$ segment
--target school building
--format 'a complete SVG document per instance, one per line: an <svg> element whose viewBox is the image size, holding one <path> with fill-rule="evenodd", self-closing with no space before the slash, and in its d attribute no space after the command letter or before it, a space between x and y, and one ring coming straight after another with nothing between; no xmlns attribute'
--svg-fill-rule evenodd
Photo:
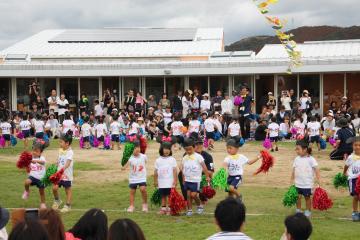
<svg viewBox="0 0 360 240"><path fill-rule="evenodd" d="M171 97L180 89L190 89L199 88L202 93L208 92L212 97L218 89L230 93L244 84L250 86L253 96L257 102L270 91L279 96L283 90L294 89L299 97L304 89L309 90L314 101L319 101L324 112L333 100L339 103L342 96L347 96L355 107L360 109L360 40L308 42L297 45L302 54L303 66L292 69L292 75L286 73L289 63L288 57L282 45L278 44L265 45L259 53L248 51L224 52L224 33L222 28L105 28L103 29L56 29L43 31L0 51L0 98L8 100L12 111L22 110L29 102L28 92L30 83L37 79L42 97L48 96L52 88L65 93L71 107L75 108L82 92L86 93L91 101L100 97L105 89L117 90L119 101L123 99L129 89L141 91L144 96L155 95L158 99L164 91ZM261 106L256 106L259 112Z"/></svg>

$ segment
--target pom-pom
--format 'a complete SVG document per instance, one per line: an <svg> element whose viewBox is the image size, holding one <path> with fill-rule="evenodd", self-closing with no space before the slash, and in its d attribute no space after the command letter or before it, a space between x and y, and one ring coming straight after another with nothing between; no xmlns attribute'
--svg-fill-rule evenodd
<svg viewBox="0 0 360 240"><path fill-rule="evenodd" d="M327 210L331 208L333 204L332 200L330 199L326 191L323 189L319 187L317 188L316 188L314 192L312 204L313 204L313 208L322 211Z"/></svg>
<svg viewBox="0 0 360 240"><path fill-rule="evenodd" d="M26 169L28 173L30 169L29 168L30 165L32 160L32 154L29 152L26 151L22 152L16 164L19 169L27 168Z"/></svg>
<svg viewBox="0 0 360 240"><path fill-rule="evenodd" d="M54 164L53 164L49 166L46 170L45 176L41 179L41 181L45 187L50 185L53 183L50 181L50 177L57 172L57 166Z"/></svg>
<svg viewBox="0 0 360 240"><path fill-rule="evenodd" d="M356 181L355 191L358 195L360 198L360 176L359 176Z"/></svg>
<svg viewBox="0 0 360 240"><path fill-rule="evenodd" d="M169 200L169 206L171 210L171 215L179 215L181 211L183 211L186 207L186 202L182 195L177 192L175 188L172 188L170 193Z"/></svg>
<svg viewBox="0 0 360 240"><path fill-rule="evenodd" d="M235 96L234 101L234 105L236 106L240 106L244 101L242 97L240 96Z"/></svg>
<svg viewBox="0 0 360 240"><path fill-rule="evenodd" d="M126 135L121 134L119 137L119 139L120 143L124 143L126 140Z"/></svg>
<svg viewBox="0 0 360 240"><path fill-rule="evenodd" d="M128 161L133 153L135 146L132 142L127 142L126 144L125 142L124 150L121 162L122 167L123 166L125 166Z"/></svg>
<svg viewBox="0 0 360 240"><path fill-rule="evenodd" d="M267 173L269 170L274 164L274 158L268 151L264 150L263 150L260 152L262 157L262 163L261 165L254 174L255 175L259 174L261 172Z"/></svg>
<svg viewBox="0 0 360 240"><path fill-rule="evenodd" d="M216 191L210 186L204 186L202 189L202 193L207 199L211 199L216 195Z"/></svg>
<svg viewBox="0 0 360 240"><path fill-rule="evenodd" d="M263 147L267 149L270 149L272 146L271 142L269 138L266 138L263 143Z"/></svg>
<svg viewBox="0 0 360 240"><path fill-rule="evenodd" d="M320 147L322 150L326 149L327 145L325 140L322 138L320 138Z"/></svg>
<svg viewBox="0 0 360 240"><path fill-rule="evenodd" d="M298 140L303 140L305 136L300 134L301 135L299 135L295 138Z"/></svg>
<svg viewBox="0 0 360 240"><path fill-rule="evenodd" d="M110 135L106 135L104 139L104 148L106 149L110 149L111 142L111 138Z"/></svg>
<svg viewBox="0 0 360 240"><path fill-rule="evenodd" d="M84 141L83 137L80 137L79 144L79 145L81 149L84 148Z"/></svg>
<svg viewBox="0 0 360 240"><path fill-rule="evenodd" d="M151 204L156 206L160 206L161 204L161 197L160 193L158 189L155 189L152 194L151 197Z"/></svg>
<svg viewBox="0 0 360 240"><path fill-rule="evenodd" d="M348 187L348 181L347 176L346 176L341 173L338 173L334 176L333 180L333 184L336 189L338 189L340 187Z"/></svg>
<svg viewBox="0 0 360 240"><path fill-rule="evenodd" d="M21 131L17 133L16 137L19 139L23 139L24 137L24 135L22 131Z"/></svg>
<svg viewBox="0 0 360 240"><path fill-rule="evenodd" d="M16 136L15 138L12 134L10 138L11 146L16 146L17 145L17 141Z"/></svg>
<svg viewBox="0 0 360 240"><path fill-rule="evenodd" d="M0 136L0 148L6 147L5 146L5 140L3 136Z"/></svg>
<svg viewBox="0 0 360 240"><path fill-rule="evenodd" d="M242 147L245 143L245 142L244 138L240 138L239 143L240 147Z"/></svg>
<svg viewBox="0 0 360 240"><path fill-rule="evenodd" d="M292 135L296 135L297 133L297 129L294 127L292 127L291 130L290 130Z"/></svg>
<svg viewBox="0 0 360 240"><path fill-rule="evenodd" d="M329 143L333 146L335 147L336 145L336 140L335 139L331 137L330 139L329 137Z"/></svg>
<svg viewBox="0 0 360 240"><path fill-rule="evenodd" d="M96 148L97 147L99 146L99 142L97 138L96 137L91 135L90 138L90 144L91 146Z"/></svg>
<svg viewBox="0 0 360 240"><path fill-rule="evenodd" d="M216 172L213 176L211 183L212 185L215 189L219 189L226 190L228 188L227 179L227 170L226 172L225 168L220 168L220 170Z"/></svg>
<svg viewBox="0 0 360 240"><path fill-rule="evenodd" d="M63 167L62 169L58 171L52 175L50 176L49 180L55 185L57 185L60 181L64 172L64 171Z"/></svg>
<svg viewBox="0 0 360 240"><path fill-rule="evenodd" d="M208 148L209 147L209 143L207 138L205 137L204 139L204 143L203 144L204 148Z"/></svg>
<svg viewBox="0 0 360 240"><path fill-rule="evenodd" d="M285 194L283 198L283 205L287 207L291 207L297 203L298 195L297 189L296 189L295 185L292 185Z"/></svg>
<svg viewBox="0 0 360 240"><path fill-rule="evenodd" d="M147 147L147 141L145 137L143 136L141 136L139 140L140 140L140 150L142 154L145 154Z"/></svg>

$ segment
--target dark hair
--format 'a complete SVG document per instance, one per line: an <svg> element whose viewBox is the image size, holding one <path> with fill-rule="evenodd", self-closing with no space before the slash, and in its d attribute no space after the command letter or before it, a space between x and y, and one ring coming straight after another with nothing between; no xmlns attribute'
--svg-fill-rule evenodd
<svg viewBox="0 0 360 240"><path fill-rule="evenodd" d="M185 138L183 144L184 149L186 147L190 147L190 146L194 147L195 145L194 140L191 138Z"/></svg>
<svg viewBox="0 0 360 240"><path fill-rule="evenodd" d="M130 239L135 240L145 240L145 237L141 229L133 220L129 219L119 219L115 221L114 221L110 227L109 230L108 234L109 234L108 240L126 240Z"/></svg>
<svg viewBox="0 0 360 240"><path fill-rule="evenodd" d="M114 114L116 115L112 116L113 120L116 121L118 120L118 114Z"/></svg>
<svg viewBox="0 0 360 240"><path fill-rule="evenodd" d="M316 121L317 119L315 115L310 117L310 121Z"/></svg>
<svg viewBox="0 0 360 240"><path fill-rule="evenodd" d="M39 114L36 114L36 120L41 120L42 118L43 117Z"/></svg>
<svg viewBox="0 0 360 240"><path fill-rule="evenodd" d="M285 219L284 223L286 227L288 235L289 234L290 234L293 240L308 240L312 232L312 227L311 223L307 217L303 214L301 213L297 213L289 216Z"/></svg>
<svg viewBox="0 0 360 240"><path fill-rule="evenodd" d="M94 208L89 210L78 220L78 221L69 232L71 232L74 236L74 237L86 240L88 239L95 240L102 240L107 239L107 234L108 222L107 217L103 211L99 209Z"/></svg>
<svg viewBox="0 0 360 240"><path fill-rule="evenodd" d="M69 130L65 133L67 134L63 134L61 137L61 141L62 139L65 143L69 143L69 145L71 145L73 138L73 132L70 130Z"/></svg>
<svg viewBox="0 0 360 240"><path fill-rule="evenodd" d="M312 153L312 149L309 145L308 141L307 141L303 139L304 140L299 140L296 142L296 146L300 146L302 149L306 149L308 154L311 155Z"/></svg>
<svg viewBox="0 0 360 240"><path fill-rule="evenodd" d="M238 232L245 221L245 214L246 210L245 206L240 200L232 198L233 197L229 197L217 204L215 211L215 218L221 230L221 231L230 232Z"/></svg>
<svg viewBox="0 0 360 240"><path fill-rule="evenodd" d="M70 116L72 115L68 112L66 112L65 115L65 120L69 120L72 118Z"/></svg>
<svg viewBox="0 0 360 240"><path fill-rule="evenodd" d="M50 240L64 240L65 238L65 232L63 223L59 214L55 210L51 209L41 209L39 212L39 218L46 229L48 233Z"/></svg>
<svg viewBox="0 0 360 240"><path fill-rule="evenodd" d="M226 146L231 146L237 148L241 147L240 146L239 141L236 141L236 140L232 138L228 140L226 144Z"/></svg>
<svg viewBox="0 0 360 240"><path fill-rule="evenodd" d="M276 117L274 116L271 117L271 122L274 123L276 123Z"/></svg>
<svg viewBox="0 0 360 240"><path fill-rule="evenodd" d="M181 116L178 112L176 115L175 113L174 120L176 121L180 121L181 120Z"/></svg>
<svg viewBox="0 0 360 240"><path fill-rule="evenodd" d="M161 156L164 156L163 150L166 149L170 150L170 152L169 156L172 156L172 152L171 147L172 149L172 144L169 142L163 142L160 147L159 151L159 155Z"/></svg>
<svg viewBox="0 0 360 240"><path fill-rule="evenodd" d="M11 240L26 240L30 239L45 240L49 240L49 237L47 232L45 228L39 221L31 220L25 220L23 221L18 223L12 230L10 234L8 239Z"/></svg>
<svg viewBox="0 0 360 240"><path fill-rule="evenodd" d="M140 147L140 141L138 140L137 140L133 141L133 143L135 148Z"/></svg>
<svg viewBox="0 0 360 240"><path fill-rule="evenodd" d="M42 140L34 140L32 147L33 150L37 150L37 149L41 151L42 153L44 150L48 145L45 141L41 139Z"/></svg>

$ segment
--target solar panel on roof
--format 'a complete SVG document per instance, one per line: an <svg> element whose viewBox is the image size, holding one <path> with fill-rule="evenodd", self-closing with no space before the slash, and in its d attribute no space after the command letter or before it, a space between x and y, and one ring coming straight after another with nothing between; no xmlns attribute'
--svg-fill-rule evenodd
<svg viewBox="0 0 360 240"><path fill-rule="evenodd" d="M174 41L193 41L195 37L197 29L195 28L127 28L112 28L110 29L89 29L71 30L67 30L61 33L48 41L50 43L85 42L85 43L90 42L151 42Z"/></svg>

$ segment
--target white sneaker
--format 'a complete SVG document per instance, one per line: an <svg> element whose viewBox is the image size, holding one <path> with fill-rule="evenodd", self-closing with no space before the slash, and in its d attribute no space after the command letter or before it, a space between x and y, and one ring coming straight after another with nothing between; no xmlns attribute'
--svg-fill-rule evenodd
<svg viewBox="0 0 360 240"><path fill-rule="evenodd" d="M204 208L200 206L198 207L197 208L197 214L203 214L204 212Z"/></svg>
<svg viewBox="0 0 360 240"><path fill-rule="evenodd" d="M62 213L66 213L70 211L71 210L71 206L70 206L66 204L64 206L60 211Z"/></svg>
<svg viewBox="0 0 360 240"><path fill-rule="evenodd" d="M142 207L142 211L147 213L148 211L148 205L147 204L143 204Z"/></svg>
<svg viewBox="0 0 360 240"><path fill-rule="evenodd" d="M134 206L130 206L127 208L127 212L130 213L134 212L134 208L135 210Z"/></svg>
<svg viewBox="0 0 360 240"><path fill-rule="evenodd" d="M28 191L24 191L22 197L23 200L27 200L29 197L29 192Z"/></svg>
<svg viewBox="0 0 360 240"><path fill-rule="evenodd" d="M311 216L311 211L307 210L305 210L304 215L308 218L312 217Z"/></svg>
<svg viewBox="0 0 360 240"><path fill-rule="evenodd" d="M54 200L52 207L53 210L58 210L62 203L63 202L59 199L60 200Z"/></svg>
<svg viewBox="0 0 360 240"><path fill-rule="evenodd" d="M186 214L186 216L192 216L193 214L192 210L188 210Z"/></svg>

